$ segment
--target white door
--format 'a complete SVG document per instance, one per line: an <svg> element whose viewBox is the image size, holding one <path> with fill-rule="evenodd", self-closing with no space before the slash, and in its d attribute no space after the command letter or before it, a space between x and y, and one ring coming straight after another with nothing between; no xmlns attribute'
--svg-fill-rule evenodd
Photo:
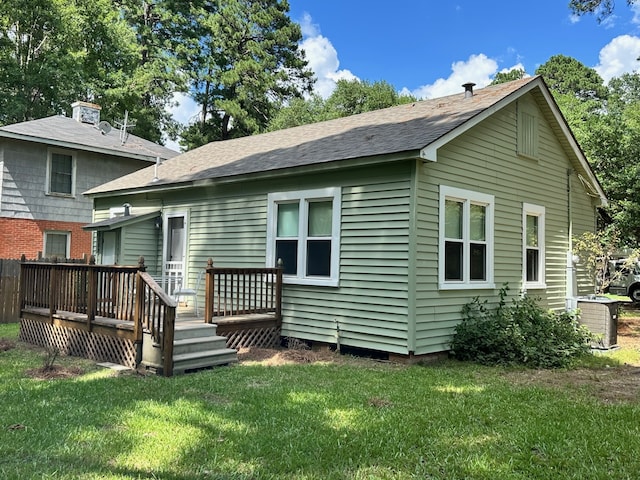
<svg viewBox="0 0 640 480"><path fill-rule="evenodd" d="M166 292L170 295L180 286L184 277L184 272L186 249L186 215L182 214L176 214L167 217L166 224L167 226L166 231L162 279L162 286Z"/></svg>
<svg viewBox="0 0 640 480"><path fill-rule="evenodd" d="M106 231L101 233L102 237L102 247L101 251L102 255L102 264L107 265L113 265L117 264L118 260L117 256L118 244L118 235L116 231Z"/></svg>

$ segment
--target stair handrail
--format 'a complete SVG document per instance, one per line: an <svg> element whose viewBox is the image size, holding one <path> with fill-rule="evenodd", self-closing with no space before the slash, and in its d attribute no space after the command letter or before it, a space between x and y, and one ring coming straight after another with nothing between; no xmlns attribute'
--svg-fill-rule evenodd
<svg viewBox="0 0 640 480"><path fill-rule="evenodd" d="M160 345L162 358L163 376L169 376L173 375L173 348L177 302L174 298L170 297L158 284L151 275L143 271L138 271L136 281L136 299L134 335L138 350L138 358L142 357L140 350L142 345L143 335L145 331L149 333L154 343Z"/></svg>

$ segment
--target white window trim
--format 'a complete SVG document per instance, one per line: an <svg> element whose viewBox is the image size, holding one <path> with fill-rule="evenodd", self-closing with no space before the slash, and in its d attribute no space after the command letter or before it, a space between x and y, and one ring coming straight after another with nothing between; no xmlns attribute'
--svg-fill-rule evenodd
<svg viewBox="0 0 640 480"><path fill-rule="evenodd" d="M300 216L298 238L299 242L298 255L298 275L283 275L283 282L290 284L338 287L339 283L341 222L341 187L329 187L328 188L308 190L272 193L268 194L267 219L267 233L266 266L271 267L276 266L275 249L277 230L277 203L300 201ZM322 277L305 276L304 269L306 262L306 232L308 209L304 207L309 200L332 200L332 224L330 277Z"/></svg>
<svg viewBox="0 0 640 480"><path fill-rule="evenodd" d="M47 155L47 159L46 180L45 191L47 195L71 198L75 198L76 194L76 153L61 149L49 148ZM72 160L71 189L71 193L67 194L58 192L52 192L50 182L51 178L52 156L55 153L70 156Z"/></svg>
<svg viewBox="0 0 640 480"><path fill-rule="evenodd" d="M439 200L439 249L438 262L439 290L495 289L494 276L494 208L495 196L472 191L440 185ZM460 201L464 203L463 244L463 281L445 280L445 203L447 199ZM486 269L486 280L478 281L470 281L470 269L468 260L470 247L469 234L469 212L471 204L477 204L486 206L486 242L487 248Z"/></svg>
<svg viewBox="0 0 640 480"><path fill-rule="evenodd" d="M47 255L47 237L49 234L58 235L66 235L66 246L65 259L70 257L71 232L67 231L46 230L43 234L43 255L46 259Z"/></svg>
<svg viewBox="0 0 640 480"><path fill-rule="evenodd" d="M523 251L522 272L523 290L534 289L546 289L545 268L546 259L545 252L545 207L533 204L523 203L522 228L522 237ZM536 216L539 218L538 225L538 241L539 261L538 282L527 282L526 277L526 259L527 243L526 232L527 224L526 222L527 216Z"/></svg>

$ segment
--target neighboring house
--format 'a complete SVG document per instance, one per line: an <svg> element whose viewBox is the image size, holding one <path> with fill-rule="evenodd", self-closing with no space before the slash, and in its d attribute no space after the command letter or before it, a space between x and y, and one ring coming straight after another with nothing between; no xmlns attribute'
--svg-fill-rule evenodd
<svg viewBox="0 0 640 480"><path fill-rule="evenodd" d="M174 263L164 268L182 269L191 288L209 256L220 267L274 266L279 258L284 261L283 318L281 335L317 342L356 347L409 356L447 351L455 325L461 320L461 308L475 296L496 303L500 287L507 282L512 296L524 291L539 298L547 307L559 309L575 304L575 295L591 291L586 284L576 289L571 251L571 236L596 229L596 207L607 199L541 77L533 77L476 90L469 84L459 94L255 136L208 144L163 163L115 180L86 192L94 200L94 223L86 228L113 236L112 251L98 250L98 255L119 255L133 265L142 254L154 274L161 274L161 261ZM132 205L129 217L119 218L112 216L125 203Z"/></svg>
<svg viewBox="0 0 640 480"><path fill-rule="evenodd" d="M100 121L100 106L78 101L73 106L73 118L56 116L0 127L0 258L19 258L23 253L29 258L36 258L40 252L45 257L79 257L92 251L92 234L80 228L92 220L92 201L81 194L86 190L155 163L157 158L166 159L179 153L132 135L121 138L121 132Z"/></svg>

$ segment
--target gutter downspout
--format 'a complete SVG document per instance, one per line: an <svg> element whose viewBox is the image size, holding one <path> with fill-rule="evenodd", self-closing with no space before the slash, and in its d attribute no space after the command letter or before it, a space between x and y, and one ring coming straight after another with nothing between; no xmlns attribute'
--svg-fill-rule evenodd
<svg viewBox="0 0 640 480"><path fill-rule="evenodd" d="M568 249L566 255L566 287L565 310L570 311L577 309L577 289L576 266L576 259L573 253L573 243L572 239L573 235L571 189L571 176L573 173L573 169L567 169L567 213Z"/></svg>

